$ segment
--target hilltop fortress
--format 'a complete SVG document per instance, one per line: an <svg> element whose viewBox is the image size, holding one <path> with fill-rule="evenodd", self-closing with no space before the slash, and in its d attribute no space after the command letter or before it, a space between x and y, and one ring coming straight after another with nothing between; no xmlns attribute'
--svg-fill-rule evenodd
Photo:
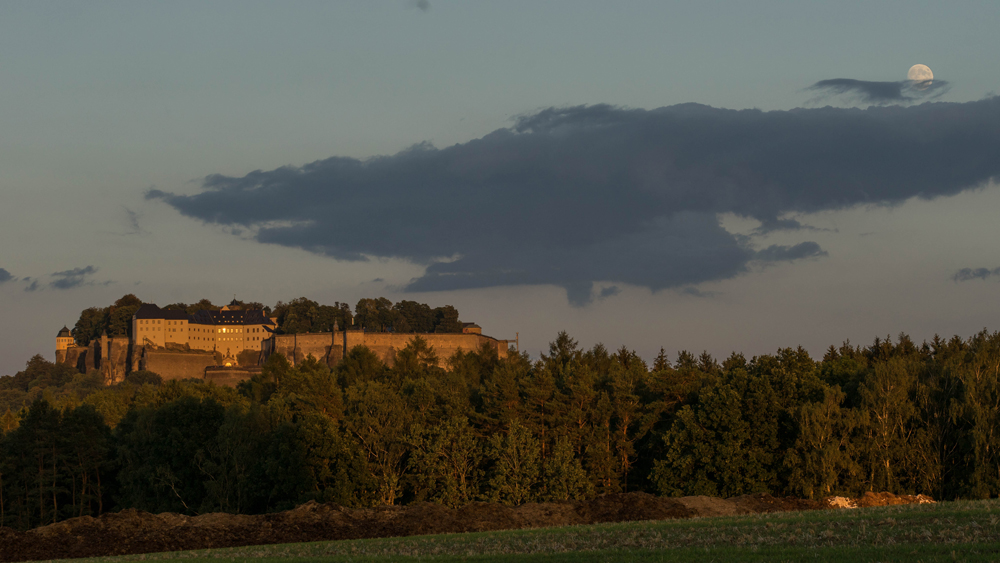
<svg viewBox="0 0 1000 563"><path fill-rule="evenodd" d="M105 333L85 346L78 345L67 327L59 331L56 340L56 362L73 365L82 372L99 370L108 384L120 383L129 371L146 370L157 373L165 380L194 378L210 380L223 385L234 385L260 371L260 367L272 353L281 353L294 365L311 355L333 369L355 346L366 346L388 365L393 365L396 354L416 336L423 338L435 351L443 368L458 350L473 352L485 346L496 351L499 357L506 357L510 342L483 335L480 326L465 322L462 333L423 333L367 332L361 329L341 329L335 325L332 332L285 334L277 334L276 318L268 318L261 309L245 310L235 301L218 311L199 311L193 314L177 310L162 309L154 304L143 304L134 314L131 323L131 336L109 336Z"/></svg>

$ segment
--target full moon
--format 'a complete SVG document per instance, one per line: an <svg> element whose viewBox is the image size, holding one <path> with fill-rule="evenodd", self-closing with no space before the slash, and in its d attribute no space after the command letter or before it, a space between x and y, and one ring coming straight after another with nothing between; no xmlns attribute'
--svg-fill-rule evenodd
<svg viewBox="0 0 1000 563"><path fill-rule="evenodd" d="M929 83L933 78L933 74L931 70L928 66L921 64L916 64L911 67L908 72L907 75L908 80L920 83Z"/></svg>

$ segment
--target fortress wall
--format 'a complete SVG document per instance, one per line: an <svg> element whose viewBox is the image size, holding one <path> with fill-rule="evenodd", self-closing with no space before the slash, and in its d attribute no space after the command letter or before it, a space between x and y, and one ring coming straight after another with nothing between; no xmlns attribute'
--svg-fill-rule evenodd
<svg viewBox="0 0 1000 563"><path fill-rule="evenodd" d="M283 354L293 364L300 362L310 355L331 367L337 364L342 358L342 342L336 337L342 333L303 333L305 334L275 335L275 351Z"/></svg>
<svg viewBox="0 0 1000 563"><path fill-rule="evenodd" d="M337 331L332 334L332 342L326 364L333 368L342 361L346 351L344 346L346 333L342 331Z"/></svg>
<svg viewBox="0 0 1000 563"><path fill-rule="evenodd" d="M461 334L431 334L421 335L434 350L438 357L440 367L448 368L448 359L461 350L465 352L475 352L484 344L488 344L491 348L496 350L500 358L506 358L508 349L508 345L490 337L472 333L465 333Z"/></svg>
<svg viewBox="0 0 1000 563"><path fill-rule="evenodd" d="M355 346L365 345L365 332L358 330L349 330L342 333L343 335L343 341L345 353L350 352Z"/></svg>
<svg viewBox="0 0 1000 563"><path fill-rule="evenodd" d="M316 359L329 365L336 365L330 363L330 359L331 349L334 345L334 333L309 333L297 335L296 341L297 345L295 358L297 363L303 360L310 354Z"/></svg>
<svg viewBox="0 0 1000 563"><path fill-rule="evenodd" d="M254 375L261 372L261 368L256 366L250 367L228 367L213 366L204 368L204 379L221 386L235 387L239 382L248 380Z"/></svg>
<svg viewBox="0 0 1000 563"><path fill-rule="evenodd" d="M380 358L386 365L390 366L394 365L396 353L400 350L404 348L414 335L410 334L382 333L374 333L364 332L359 335L361 340L358 344L366 346Z"/></svg>
<svg viewBox="0 0 1000 563"><path fill-rule="evenodd" d="M448 359L460 350L467 352L473 352L477 350L485 343L496 349L501 358L506 357L508 348L506 344L495 339L477 334L438 334L434 333L426 334L398 333L360 333L356 334L348 332L348 350L354 345L365 345L381 358L383 362L390 366L394 363L396 354L410 343L416 336L420 336L434 349L439 361L439 367L448 368Z"/></svg>
<svg viewBox="0 0 1000 563"><path fill-rule="evenodd" d="M293 365L311 355L332 368L342 361L344 352L362 345L367 347L389 366L393 365L397 353L408 345L415 336L421 336L435 350L441 367L448 368L447 360L459 350L467 352L476 352L484 343L496 350L500 358L506 357L508 352L508 344L490 337L472 333L424 334L402 333L380 333L351 330L345 332L325 333L310 333L291 335L275 335L273 345L265 345L264 358L273 352L282 353Z"/></svg>
<svg viewBox="0 0 1000 563"><path fill-rule="evenodd" d="M244 367L259 366L261 353L256 350L248 349L239 353L236 357L239 366Z"/></svg>
<svg viewBox="0 0 1000 563"><path fill-rule="evenodd" d="M295 357L296 337L298 335L274 335L273 338L274 341L273 346L272 353L279 353L283 355L291 362L293 362Z"/></svg>
<svg viewBox="0 0 1000 563"><path fill-rule="evenodd" d="M215 366L220 362L215 353L199 351L180 352L146 349L143 364L144 369L154 372L160 375L164 381L177 379L196 378L204 377L206 367Z"/></svg>
<svg viewBox="0 0 1000 563"><path fill-rule="evenodd" d="M141 369L141 352L142 348L136 346L132 342L129 356L130 360L129 372L137 371Z"/></svg>

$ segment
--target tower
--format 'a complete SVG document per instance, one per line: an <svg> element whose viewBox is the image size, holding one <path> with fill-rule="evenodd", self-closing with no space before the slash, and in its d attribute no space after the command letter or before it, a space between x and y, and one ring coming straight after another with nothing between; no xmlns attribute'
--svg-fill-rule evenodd
<svg viewBox="0 0 1000 563"><path fill-rule="evenodd" d="M56 343L56 363L63 363L66 361L67 351L70 347L75 345L75 341L68 327L64 326L57 334Z"/></svg>

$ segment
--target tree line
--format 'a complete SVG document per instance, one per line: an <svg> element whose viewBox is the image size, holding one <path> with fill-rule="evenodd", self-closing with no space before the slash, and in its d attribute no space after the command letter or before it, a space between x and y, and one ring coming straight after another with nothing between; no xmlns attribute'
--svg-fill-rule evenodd
<svg viewBox="0 0 1000 563"><path fill-rule="evenodd" d="M348 304L336 302L333 306L319 304L315 301L302 297L286 303L279 301L269 314L277 319L277 333L282 334L313 332L329 332L337 328L344 330L349 328L362 329L368 332L427 333L461 333L463 326L459 319L459 311L453 306L449 305L433 308L424 303L404 300L394 303L385 297L360 299L353 312Z"/></svg>
<svg viewBox="0 0 1000 563"><path fill-rule="evenodd" d="M643 491L672 496L701 494L726 497L757 492L811 498L879 491L929 494L940 499L995 497L1000 488L1000 333L983 332L969 338L935 339L917 346L907 336L875 340L870 346L832 345L819 361L798 347L748 359L736 352L720 363L707 353L680 352L672 362L662 350L650 365L625 347L613 352L598 344L587 351L562 332L538 360L514 353L502 359L487 348L456 354L445 366L425 340L416 335L388 367L366 347L353 348L334 370L311 358L293 366L279 354L271 355L260 374L231 390L198 380L160 382L155 374L140 371L116 386L91 388L74 378L44 389L22 408L9 410L0 418L0 524L24 528L72 517L131 507L149 511L260 513L286 509L309 500L363 506L432 501L454 506L477 500L509 504L587 498L604 493ZM27 391L60 379L34 357L23 375L0 379L0 388Z"/></svg>

